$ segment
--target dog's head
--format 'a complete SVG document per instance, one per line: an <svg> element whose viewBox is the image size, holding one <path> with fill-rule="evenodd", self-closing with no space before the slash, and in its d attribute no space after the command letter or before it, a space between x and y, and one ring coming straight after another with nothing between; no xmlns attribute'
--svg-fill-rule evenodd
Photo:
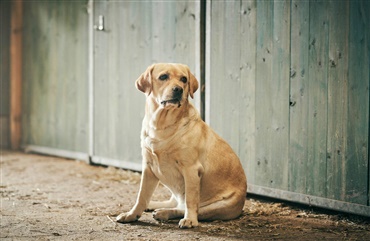
<svg viewBox="0 0 370 241"><path fill-rule="evenodd" d="M181 64L163 63L158 64L154 64L148 67L146 71L136 80L136 85L137 89L143 92L148 96L152 96L158 104L164 107L179 107L187 100L189 95L193 98L193 94L198 88L198 82L194 75L190 71L188 66Z"/></svg>

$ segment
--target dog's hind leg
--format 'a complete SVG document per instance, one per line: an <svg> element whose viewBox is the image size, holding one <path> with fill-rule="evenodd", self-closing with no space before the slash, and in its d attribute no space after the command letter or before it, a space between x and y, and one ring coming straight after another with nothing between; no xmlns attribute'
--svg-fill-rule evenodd
<svg viewBox="0 0 370 241"><path fill-rule="evenodd" d="M177 207L178 203L174 195L173 194L169 200L160 202L156 201L150 201L150 202L146 210L147 211L151 211L156 209L165 208L173 208Z"/></svg>
<svg viewBox="0 0 370 241"><path fill-rule="evenodd" d="M229 220L234 219L238 217L242 214L245 200L246 199L242 197L232 196L231 197L214 202L206 205L199 208L198 219L199 220Z"/></svg>
<svg viewBox="0 0 370 241"><path fill-rule="evenodd" d="M197 220L229 220L234 219L238 217L242 214L245 199L238 197L233 196L228 198L222 199L218 201L213 202L200 207L198 215ZM160 221L167 221L173 219L182 219L185 215L185 209L180 206L173 208L159 208L154 210L153 214L153 218ZM180 221L179 226L183 228L185 227Z"/></svg>
<svg viewBox="0 0 370 241"><path fill-rule="evenodd" d="M162 208L154 210L153 214L153 218L160 221L166 221L172 219L183 218L185 213L184 209L178 208Z"/></svg>

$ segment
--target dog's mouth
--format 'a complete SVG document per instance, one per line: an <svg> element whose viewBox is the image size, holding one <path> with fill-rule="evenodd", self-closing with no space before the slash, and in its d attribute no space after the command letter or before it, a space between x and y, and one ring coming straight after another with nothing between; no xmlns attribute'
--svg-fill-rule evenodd
<svg viewBox="0 0 370 241"><path fill-rule="evenodd" d="M181 105L181 99L177 98L172 99L166 100L160 102L161 105L163 105L163 107L166 107L166 105L177 105L177 107L180 107Z"/></svg>

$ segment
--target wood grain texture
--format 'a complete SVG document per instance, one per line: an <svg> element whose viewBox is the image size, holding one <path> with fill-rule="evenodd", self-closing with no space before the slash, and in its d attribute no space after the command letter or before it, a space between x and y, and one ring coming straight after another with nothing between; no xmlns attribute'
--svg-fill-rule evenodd
<svg viewBox="0 0 370 241"><path fill-rule="evenodd" d="M309 96L308 89L309 80L308 71L308 67L309 61L308 56L309 28L309 11L310 1L292 1L291 8L291 50L290 85L290 99L289 103L290 107L290 123L289 158L289 190L300 193L306 193L307 178L308 140L308 100Z"/></svg>
<svg viewBox="0 0 370 241"><path fill-rule="evenodd" d="M24 2L24 38L23 45L24 49L23 78L24 83L23 94L23 115L22 124L24 131L22 144L27 145L35 145L62 149L72 151L87 152L87 115L87 89L88 44L86 1L67 2L63 1L52 2Z"/></svg>
<svg viewBox="0 0 370 241"><path fill-rule="evenodd" d="M258 33L257 42L257 46L256 103L258 100L258 106L256 106L256 151L257 171L261 173L257 177L256 181L266 186L285 189L287 188L288 170L288 153L289 107L289 48L290 40L289 36L290 24L289 18L290 14L290 3L282 1L277 2L267 1L257 2L257 29ZM275 171L279 168L279 172Z"/></svg>
<svg viewBox="0 0 370 241"><path fill-rule="evenodd" d="M9 124L10 116L10 24L11 2L7 1L0 1L0 59L0 123L1 121L0 130L0 147L5 149L10 147L10 128Z"/></svg>
<svg viewBox="0 0 370 241"><path fill-rule="evenodd" d="M308 143L307 176L307 185L306 193L310 195L315 195L321 197L326 197L326 168L327 120L327 94L328 82L327 78L328 72L328 64L327 57L329 40L328 35L329 27L328 18L326 10L328 5L326 1L310 2L310 22L309 45L309 78L308 91L309 95L308 104Z"/></svg>
<svg viewBox="0 0 370 241"><path fill-rule="evenodd" d="M329 63L328 68L328 104L327 159L327 197L332 199L347 200L345 196L346 169L347 155L347 139L348 131L347 129L348 117L348 52L349 18L338 18L338 16L349 16L349 6L348 2L339 2L331 1L329 4L329 11L332 13L329 17L329 46L328 59ZM334 188L340 186L344 188Z"/></svg>
<svg viewBox="0 0 370 241"><path fill-rule="evenodd" d="M250 184L365 205L367 204L369 161L369 24L369 3L365 1L293 1L240 1L240 11L236 9L239 2L219 1L210 3L209 19L211 23L208 28L209 36L209 65L207 85L210 89L207 96L207 120L214 129L232 145L241 158ZM240 76L240 83L234 82L230 76ZM238 135L232 128L239 125Z"/></svg>
<svg viewBox="0 0 370 241"><path fill-rule="evenodd" d="M211 42L212 46L211 53L212 65L213 67L210 78L210 86L212 95L210 100L211 106L209 123L211 124L218 134L222 135L237 153L239 150L239 112L240 80L240 29L240 19L239 2L216 1L218 2L212 2L212 9L216 9L212 24L216 28L212 31ZM227 16L233 16L232 18Z"/></svg>
<svg viewBox="0 0 370 241"><path fill-rule="evenodd" d="M346 171L343 174L346 181L342 186L346 200L356 203L366 204L369 195L366 191L365 185L367 184L366 177L368 175L369 161L369 79L370 73L369 68L370 64L369 57L369 50L370 46L369 35L369 24L368 20L369 10L366 6L365 1L349 1L349 8L350 15L349 24L349 42L348 91L348 107L347 138L347 159L344 167Z"/></svg>
<svg viewBox="0 0 370 241"><path fill-rule="evenodd" d="M257 56L256 48L255 47L257 43L257 31L256 27L257 15L257 5L255 1L242 1L241 10L241 26L240 47L241 45L240 53L240 91L239 114L240 118L239 143L239 156L249 180L255 180L257 174L255 171L257 163L256 160L256 144L255 140L256 136L255 129L256 124L255 119L256 97L255 90L256 92L256 71L255 64Z"/></svg>

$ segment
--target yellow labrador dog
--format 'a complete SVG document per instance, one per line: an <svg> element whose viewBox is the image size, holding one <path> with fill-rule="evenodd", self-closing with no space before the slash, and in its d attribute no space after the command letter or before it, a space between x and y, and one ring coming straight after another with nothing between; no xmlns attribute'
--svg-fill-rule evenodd
<svg viewBox="0 0 370 241"><path fill-rule="evenodd" d="M136 88L146 94L146 104L145 115L142 125L141 142L143 161L142 177L138 197L135 205L130 211L119 215L116 220L122 223L137 221L144 210L154 210L153 217L158 220L165 221L171 219L182 218L179 223L179 228L191 228L198 225L198 220L227 220L236 218L241 215L245 200L246 192L246 177L239 159L228 144L203 122L197 111L189 101L188 97L193 97L194 92L198 89L198 82L187 66L182 64L171 64L163 63L149 66L145 72L136 80ZM170 200L163 202L156 202L150 201L152 195L160 180L172 193Z"/></svg>

